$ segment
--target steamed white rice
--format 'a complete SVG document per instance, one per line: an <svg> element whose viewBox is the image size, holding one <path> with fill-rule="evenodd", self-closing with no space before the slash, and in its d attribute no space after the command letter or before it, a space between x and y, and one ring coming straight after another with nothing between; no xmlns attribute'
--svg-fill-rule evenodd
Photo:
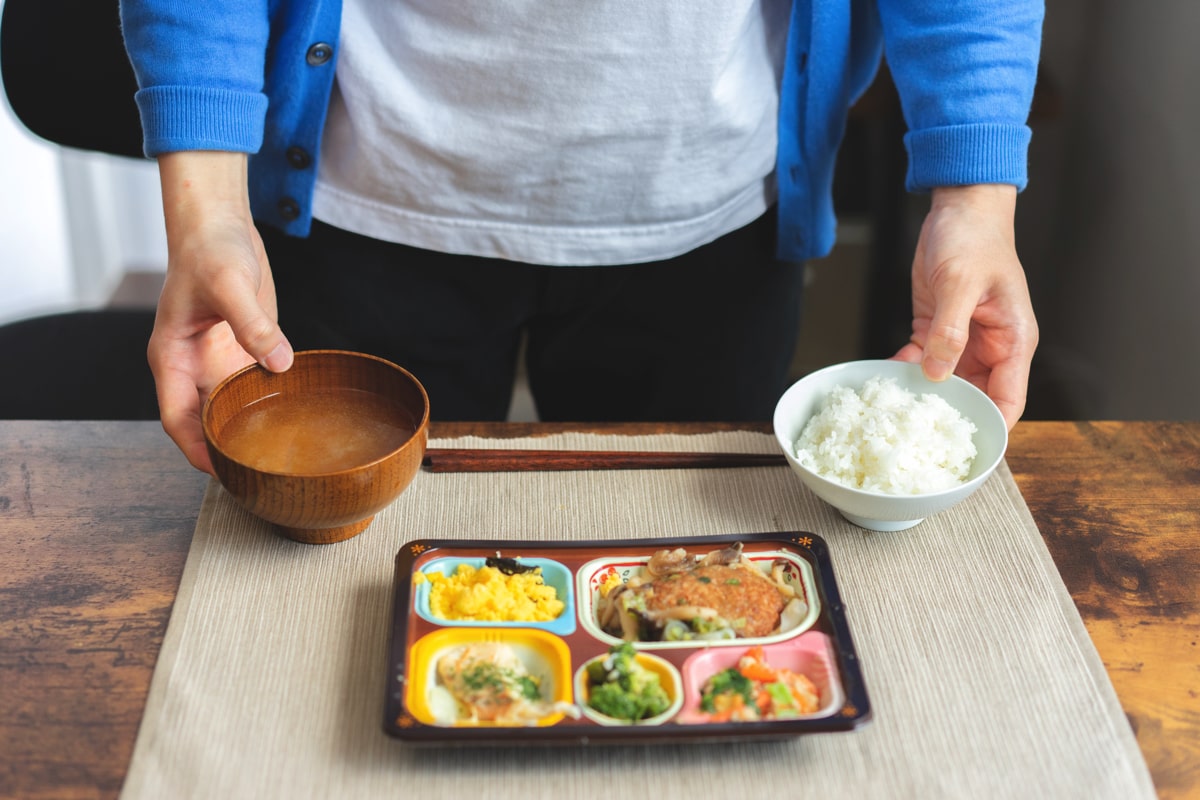
<svg viewBox="0 0 1200 800"><path fill-rule="evenodd" d="M917 395L899 386L895 379L875 377L866 381L860 392L841 386L835 388L805 427L796 443L796 455L799 462L827 479L854 488L890 494L918 494L948 489L965 481L977 452L973 439L977 427L936 394Z"/></svg>

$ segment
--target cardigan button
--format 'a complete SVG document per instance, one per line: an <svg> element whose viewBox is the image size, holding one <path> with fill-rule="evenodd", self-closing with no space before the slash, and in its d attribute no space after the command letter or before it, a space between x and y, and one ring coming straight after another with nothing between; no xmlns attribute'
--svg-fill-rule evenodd
<svg viewBox="0 0 1200 800"><path fill-rule="evenodd" d="M301 212L300 207L297 201L290 197L285 197L279 200L277 207L280 214L283 219L290 222L295 220L299 217Z"/></svg>
<svg viewBox="0 0 1200 800"><path fill-rule="evenodd" d="M333 55L333 49L331 45L321 42L313 44L307 51L306 56L307 63L312 66L320 66L329 62Z"/></svg>
<svg viewBox="0 0 1200 800"><path fill-rule="evenodd" d="M298 170L307 169L312 163L312 157L306 150L298 146L288 147L285 153L286 159L291 167Z"/></svg>

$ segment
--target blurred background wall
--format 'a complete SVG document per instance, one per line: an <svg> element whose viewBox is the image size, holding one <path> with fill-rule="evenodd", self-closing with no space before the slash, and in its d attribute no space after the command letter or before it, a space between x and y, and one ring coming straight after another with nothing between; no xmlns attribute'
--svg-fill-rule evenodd
<svg viewBox="0 0 1200 800"><path fill-rule="evenodd" d="M1137 4L1105 0L1048 0L1041 84L1031 154L1031 181L1018 206L1018 247L1027 271L1043 335L1032 379L1028 416L1044 418L1200 419L1200 241L1200 56L1191 40L1200 26L1200 4L1192 0L1162 0ZM0 115L0 322L56 310L155 300L155 281L165 267L165 246L154 167L148 162L64 150L29 136L5 105ZM876 214L881 198L875 197L861 208L849 201L842 212L842 240L831 257L811 265L808 303L796 366L798 372L846 358L887 356L902 342L905 331L867 334L877 302L907 312L904 290L911 244L927 198L883 198L901 205L887 232ZM874 118L854 147L894 148L894 131ZM869 152L860 162L878 173L876 155ZM125 290L131 284L148 287L131 300Z"/></svg>
<svg viewBox="0 0 1200 800"><path fill-rule="evenodd" d="M1200 24L1200 4L1192 0L1161 0L1138 4L1106 0L1047 0L1040 83L1031 120L1030 184L1018 203L1017 242L1039 318L1041 341L1031 380L1027 418L1076 419L1200 419L1200 148L1200 53L1193 41ZM870 240L858 242L859 224L827 260L812 265L809 303L796 372L812 369L828 357L889 357L908 337L906 294L911 253L928 200L924 197L903 197L901 211L880 213L880 188L875 184L865 204L852 193L840 209L866 208ZM894 171L893 133L886 122L856 120L839 172L839 180L864 161L876 172ZM868 301L846 306L847 289L858 291ZM842 221L865 219L853 209ZM896 201L884 195L882 209Z"/></svg>
<svg viewBox="0 0 1200 800"><path fill-rule="evenodd" d="M1048 414L1073 417L1200 419L1200 119L1200 55L1194 40L1200 25L1200 3L1188 0L1129 3L1113 0L1049 0L1042 63L1058 94L1059 112L1037 125L1031 157L1032 180L1020 206L1018 239L1043 333L1034 388Z"/></svg>

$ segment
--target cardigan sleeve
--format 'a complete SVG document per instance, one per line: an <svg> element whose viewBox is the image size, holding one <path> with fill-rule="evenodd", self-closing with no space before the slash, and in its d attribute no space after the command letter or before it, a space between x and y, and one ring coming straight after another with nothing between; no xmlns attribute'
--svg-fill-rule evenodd
<svg viewBox="0 0 1200 800"><path fill-rule="evenodd" d="M910 159L906 179L909 190L920 191L942 186L984 183L1009 183L1022 190L1028 182L1027 156L1031 132L1027 122L1037 75L1044 7L1042 0L878 0L887 60L900 97L908 129L904 142Z"/></svg>
<svg viewBox="0 0 1200 800"><path fill-rule="evenodd" d="M140 88L135 97L140 112L144 136L143 147L147 156L182 150L221 150L254 153L262 146L267 103L263 85L269 26L267 0L120 0L123 37Z"/></svg>

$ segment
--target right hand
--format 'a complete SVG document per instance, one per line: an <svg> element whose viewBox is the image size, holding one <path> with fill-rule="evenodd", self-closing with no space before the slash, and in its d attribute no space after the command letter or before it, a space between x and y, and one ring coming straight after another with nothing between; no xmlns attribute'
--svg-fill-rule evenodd
<svg viewBox="0 0 1200 800"><path fill-rule="evenodd" d="M162 155L158 158L167 231L168 267L148 348L148 360L155 379L163 428L197 470L213 473L199 418L203 401L222 379L254 361L275 372L290 368L294 352L279 327L274 285L266 253L250 214L247 185L247 157L241 153L190 151Z"/></svg>
<svg viewBox="0 0 1200 800"><path fill-rule="evenodd" d="M924 372L931 380L943 380L954 372L987 394L1000 409L1010 430L1015 425L1025 408L1031 363L1038 341L1038 328L1024 271L1015 247L1014 224L1017 190L1011 185L977 185L934 188L930 210L920 232L912 272L914 321L911 341L897 353L897 359L921 363Z"/></svg>

